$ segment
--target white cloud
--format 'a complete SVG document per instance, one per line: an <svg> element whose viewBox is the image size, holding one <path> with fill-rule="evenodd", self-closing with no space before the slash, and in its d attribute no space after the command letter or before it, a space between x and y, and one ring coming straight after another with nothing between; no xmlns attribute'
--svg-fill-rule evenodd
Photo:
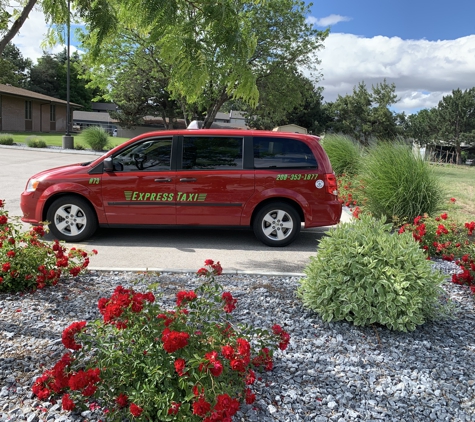
<svg viewBox="0 0 475 422"><path fill-rule="evenodd" d="M333 14L323 18L316 18L312 16L308 17L307 20L308 23L313 24L320 27L326 27L337 24L337 23L351 20L351 18L349 17Z"/></svg>
<svg viewBox="0 0 475 422"><path fill-rule="evenodd" d="M325 88L324 95L326 101L334 101L338 95L352 94L353 89L359 82L364 81L368 89L386 79L388 83L395 83L397 94L401 100L393 107L398 111L409 113L419 109L436 106L443 95L450 94L453 89L466 89L475 87L475 34L454 40L431 41L423 40L404 40L398 37L377 36L372 38L365 38L350 34L336 33L330 34L324 44L325 48L318 53L321 63L323 79L319 84Z"/></svg>
<svg viewBox="0 0 475 422"><path fill-rule="evenodd" d="M47 48L41 45L45 39L48 28L43 13L39 8L35 8L30 14L17 35L13 38L12 42L19 48L24 58L29 58L34 62L43 55L43 51L52 54L60 53L66 46L58 44L51 48ZM71 46L71 54L77 49L73 46Z"/></svg>

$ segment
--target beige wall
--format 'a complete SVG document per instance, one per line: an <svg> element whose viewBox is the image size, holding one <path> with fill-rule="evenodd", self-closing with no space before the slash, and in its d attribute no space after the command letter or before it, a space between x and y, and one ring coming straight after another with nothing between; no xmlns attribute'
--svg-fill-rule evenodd
<svg viewBox="0 0 475 422"><path fill-rule="evenodd" d="M26 131L25 120L25 103L26 99L1 95L1 131L4 132ZM51 130L50 119L50 103L45 103L33 100L31 100L32 104L32 120L31 131L36 132L65 132L66 128L66 105L56 105L56 124L55 130Z"/></svg>

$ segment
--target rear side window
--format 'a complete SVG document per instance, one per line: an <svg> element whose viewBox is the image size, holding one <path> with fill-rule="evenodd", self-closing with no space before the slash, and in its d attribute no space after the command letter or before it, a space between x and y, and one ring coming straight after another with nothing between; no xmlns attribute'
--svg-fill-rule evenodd
<svg viewBox="0 0 475 422"><path fill-rule="evenodd" d="M127 172L134 171L161 171L170 170L171 166L171 156L172 138L165 138L163 139L152 139L138 144L134 144L125 150L121 152L113 158L114 168L117 171L123 171Z"/></svg>
<svg viewBox="0 0 475 422"><path fill-rule="evenodd" d="M317 162L309 146L303 142L295 139L266 137L254 137L254 168L259 169L285 168L288 169L314 169L318 168Z"/></svg>
<svg viewBox="0 0 475 422"><path fill-rule="evenodd" d="M183 156L182 169L191 170L206 170L210 169L223 170L243 169L243 138L230 137L194 136L192 137L185 137L183 143Z"/></svg>

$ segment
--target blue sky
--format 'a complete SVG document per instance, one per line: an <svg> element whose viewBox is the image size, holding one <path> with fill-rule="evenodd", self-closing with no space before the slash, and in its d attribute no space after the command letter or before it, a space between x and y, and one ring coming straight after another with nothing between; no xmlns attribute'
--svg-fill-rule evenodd
<svg viewBox="0 0 475 422"><path fill-rule="evenodd" d="M324 87L324 99L332 102L340 95L351 94L354 86L363 80L370 91L372 85L382 82L386 78L387 82L395 84L399 100L393 109L409 113L436 106L443 96L451 93L454 88L466 89L475 87L475 0L453 0L449 1L431 0L329 0L323 1L314 1L308 21L314 24L317 29L331 28L331 33L325 42L325 48L319 52L323 77L319 84Z"/></svg>
<svg viewBox="0 0 475 422"><path fill-rule="evenodd" d="M358 83L364 81L368 89L386 79L388 83L395 83L399 101L392 107L396 111L403 111L407 114L416 112L421 109L436 106L443 96L458 88L465 89L475 87L475 0L452 0L448 1L432 0L331 0L319 1L315 0L307 20L318 29L331 28L330 36L325 40L324 48L318 52L322 77L318 84L324 88L323 94L325 101L333 101L340 95L350 94ZM37 11L32 13L19 34L13 41L21 50L25 57L36 59L42 55L41 40L47 29L42 14ZM52 52L60 51L63 47L58 46Z"/></svg>

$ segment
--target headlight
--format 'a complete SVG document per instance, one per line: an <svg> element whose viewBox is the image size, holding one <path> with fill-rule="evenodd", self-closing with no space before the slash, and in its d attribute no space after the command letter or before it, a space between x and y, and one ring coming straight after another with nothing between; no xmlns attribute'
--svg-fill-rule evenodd
<svg viewBox="0 0 475 422"><path fill-rule="evenodd" d="M32 192L36 190L41 180L32 178L31 180L30 178L27 184L26 191L28 192Z"/></svg>

